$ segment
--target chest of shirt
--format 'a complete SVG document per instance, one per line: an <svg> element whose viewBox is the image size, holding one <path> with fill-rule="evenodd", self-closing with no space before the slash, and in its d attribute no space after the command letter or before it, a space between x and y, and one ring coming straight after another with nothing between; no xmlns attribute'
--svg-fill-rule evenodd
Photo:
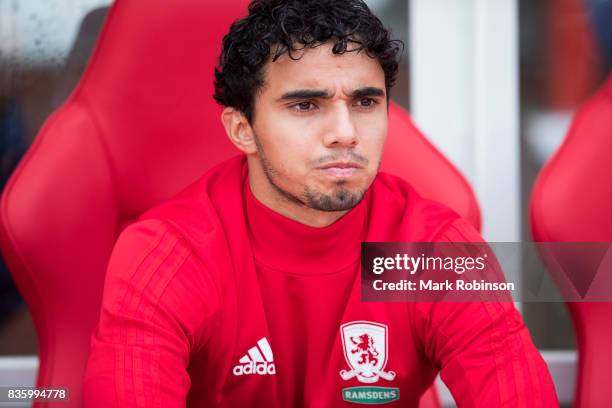
<svg viewBox="0 0 612 408"><path fill-rule="evenodd" d="M387 406L416 406L420 395L429 386L435 375L435 370L424 356L413 331L408 306L400 303L365 303L360 300L358 272L357 264L333 274L308 276L288 274L258 265L255 280L248 285L250 289L236 296L234 309L228 306L219 321L218 336L212 336L206 353L210 356L202 359L202 364L194 364L200 372L192 377L192 399L204 398L212 406L326 407L351 406L358 404L383 404Z"/></svg>

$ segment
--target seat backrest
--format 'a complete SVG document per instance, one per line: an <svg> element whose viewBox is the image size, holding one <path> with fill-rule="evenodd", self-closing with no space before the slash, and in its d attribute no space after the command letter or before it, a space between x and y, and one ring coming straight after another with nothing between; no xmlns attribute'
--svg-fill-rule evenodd
<svg viewBox="0 0 612 408"><path fill-rule="evenodd" d="M32 314L38 335L40 364L37 382L39 386L69 386L72 407L80 406L82 379L89 349L90 334L98 318L106 265L115 241L124 226L144 211L179 191L216 163L238 153L227 139L219 118L221 109L213 100L213 73L223 37L232 21L246 13L246 1L164 0L115 0L87 68L72 95L45 123L4 190L0 207L0 244L15 280ZM454 167L436 151L413 126L405 112L393 105L390 112L389 140L385 152L383 168L404 177L426 196L443 202L479 226L479 212L472 190Z"/></svg>
<svg viewBox="0 0 612 408"><path fill-rule="evenodd" d="M534 240L545 242L612 242L612 162L609 157L612 152L612 74L601 89L579 109L574 118L568 134L560 147L539 174L533 189L530 205L530 221ZM579 356L578 379L575 401L577 407L612 406L612 395L607 390L609 379L609 368L612 364L612 347L609 340L612 336L612 303L567 303L575 328ZM580 253L570 258L559 256L554 259L548 259L549 254L543 259L552 269L555 262L573 274L585 273L593 259L580 260Z"/></svg>

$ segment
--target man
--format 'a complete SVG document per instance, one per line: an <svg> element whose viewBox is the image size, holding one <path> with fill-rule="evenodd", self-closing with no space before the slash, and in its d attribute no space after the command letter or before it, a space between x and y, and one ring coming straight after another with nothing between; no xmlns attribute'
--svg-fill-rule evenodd
<svg viewBox="0 0 612 408"><path fill-rule="evenodd" d="M396 77L398 45L361 0L255 0L250 4L248 16L234 23L225 39L215 80L215 99L225 106L221 118L230 139L244 155L217 166L176 198L148 212L121 234L109 264L100 321L94 335L85 383L86 406L233 407L338 407L362 403L414 407L439 371L460 406L558 406L550 376L512 303L365 303L360 301L360 242L365 241L481 241L478 233L451 211L439 204L422 199L406 182L378 171L387 129L388 95ZM360 371L348 364L349 355L358 355Z"/></svg>

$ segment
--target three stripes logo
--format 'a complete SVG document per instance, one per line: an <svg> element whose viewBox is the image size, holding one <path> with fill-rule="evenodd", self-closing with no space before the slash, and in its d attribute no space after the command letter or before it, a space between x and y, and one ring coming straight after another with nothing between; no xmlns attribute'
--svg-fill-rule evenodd
<svg viewBox="0 0 612 408"><path fill-rule="evenodd" d="M237 376L248 375L275 375L276 372L273 355L271 348L266 338L264 337L257 342L257 345L249 349L247 353L240 359L238 364L233 367L233 374Z"/></svg>

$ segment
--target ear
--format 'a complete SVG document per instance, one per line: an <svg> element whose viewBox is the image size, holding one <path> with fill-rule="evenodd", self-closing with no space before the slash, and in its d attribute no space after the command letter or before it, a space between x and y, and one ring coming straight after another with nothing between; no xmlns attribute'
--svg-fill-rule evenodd
<svg viewBox="0 0 612 408"><path fill-rule="evenodd" d="M231 107L226 107L221 114L221 120L228 136L230 140L238 149L247 154L253 154L257 152L257 147L255 141L253 129L243 113L236 109Z"/></svg>

